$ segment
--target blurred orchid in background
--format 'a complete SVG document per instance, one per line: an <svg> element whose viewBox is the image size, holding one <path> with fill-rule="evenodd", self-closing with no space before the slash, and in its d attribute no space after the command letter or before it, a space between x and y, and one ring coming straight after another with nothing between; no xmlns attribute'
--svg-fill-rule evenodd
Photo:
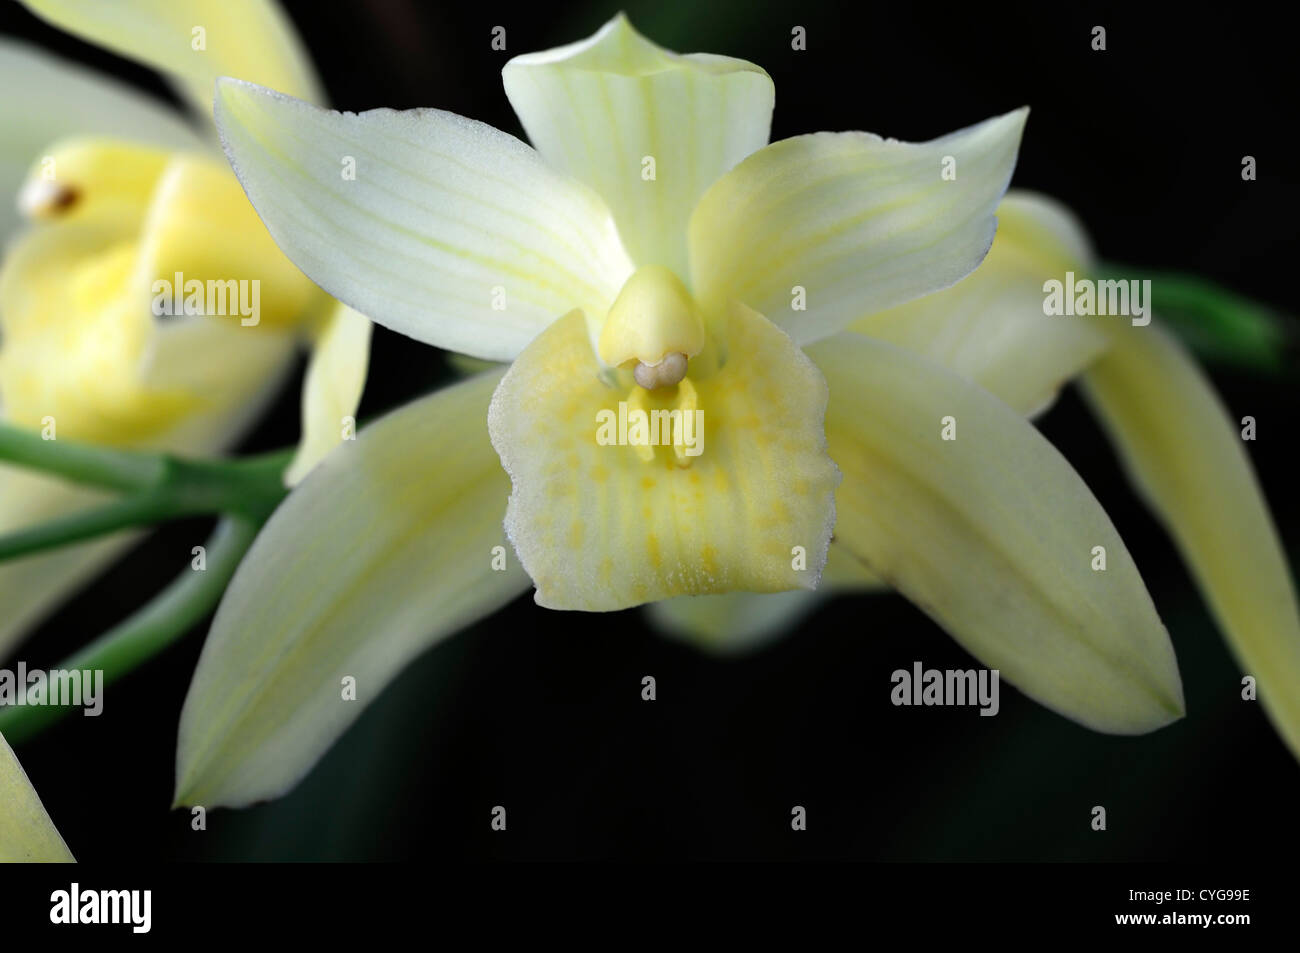
<svg viewBox="0 0 1300 953"><path fill-rule="evenodd" d="M0 189L11 194L30 224L24 229L6 217L11 236L0 274L0 412L5 422L62 439L207 457L230 447L260 412L289 369L295 337L306 335L316 342L303 396L303 440L288 475L295 482L341 438L341 418L354 412L364 380L370 324L320 291L277 250L208 135L150 97L20 44L6 41L0 45L0 72L8 86L31 94L6 98L0 120L5 135ZM140 2L113 4L32 0L27 7L66 30L165 72L206 124L211 118L211 88L217 74L247 76L315 98L319 86L289 25L274 3ZM0 563L0 658L59 601L121 551L130 538L119 535ZM0 464L0 533L14 532L105 501L104 494L48 476ZM157 315L155 282L248 282L259 289L259 314L203 314L201 304L169 317Z"/></svg>
<svg viewBox="0 0 1300 953"><path fill-rule="evenodd" d="M354 413L365 380L370 322L324 294L283 257L243 196L210 135L148 96L22 44L1 40L0 71L7 92L0 106L0 192L10 196L0 213L0 236L7 242L0 273L0 419L11 426L41 432L42 438L204 457L229 449L253 422L288 372L298 336L315 342L303 393L303 437L284 479L296 483L342 436L342 419ZM245 76L316 98L319 88L296 37L275 3L208 0L109 4L34 0L26 6L62 28L165 72L207 126L216 75ZM54 475L0 463L0 541L13 543L0 567L0 661L7 657L25 634L132 541L129 533L102 534L131 515L103 492ZM6 742L0 740L0 859L72 859ZM195 600L215 600L256 527L236 521L221 524L209 544L214 562L209 579L181 579L155 602L172 615L172 635L184 634L196 617ZM164 318L157 307L159 281L183 283L174 293L182 301L191 287L255 287L256 311L210 310L201 296ZM85 534L101 538L55 549L68 513L83 513ZM161 629L146 607L134 632L128 623L116 631L125 636L148 635L156 652ZM28 445L10 434L0 458L33 463Z"/></svg>

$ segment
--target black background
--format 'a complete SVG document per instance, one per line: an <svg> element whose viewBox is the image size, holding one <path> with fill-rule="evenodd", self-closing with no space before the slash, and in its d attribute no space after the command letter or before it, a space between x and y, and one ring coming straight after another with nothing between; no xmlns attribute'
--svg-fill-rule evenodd
<svg viewBox="0 0 1300 953"><path fill-rule="evenodd" d="M545 613L525 598L427 654L394 684L292 794L268 806L210 814L207 832L191 832L188 812L170 812L176 724L203 631L111 689L102 718L73 717L16 750L71 849L80 859L841 858L904 860L1252 860L1300 846L1295 804L1300 771L1255 704L1239 700L1240 673L1169 541L1125 485L1112 453L1077 398L1070 392L1039 424L1083 475L1124 535L1176 644L1189 716L1155 735L1126 739L1093 734L1006 690L998 718L978 718L973 710L898 708L889 705L890 672L918 660L943 669L975 664L939 629L896 595L837 598L772 647L738 660L714 659L652 633L637 610L608 615ZM903 139L925 139L1026 103L1033 107L1014 184L1054 194L1079 212L1106 259L1199 273L1290 311L1300 196L1291 132L1296 104L1290 31L1255 4L1204 15L1191 9L1048 5L839 4L660 0L623 4L639 30L669 48L739 55L768 69L777 86L773 139L821 129L864 129ZM501 89L499 70L509 56L587 37L621 6L379 1L287 3L338 108L440 106L523 135ZM30 667L47 667L131 611L184 567L207 526L188 522L161 531L49 621L20 651ZM1231 412L1259 419L1259 440L1249 446L1294 566L1300 558L1300 517L1292 446L1297 406L1294 355L1284 376L1211 368ZM441 354L379 329L362 416L380 413L448 378ZM14 5L3 6L0 28L166 95L153 74L55 32ZM297 439L297 389L291 385L246 449L281 447ZM489 809L508 806L509 832L490 832ZM808 831L790 831L790 807L808 808ZM1107 806L1109 830L1090 830L1090 808ZM1259 181L1241 181L1241 157L1256 156ZM659 700L641 702L640 678L657 678ZM507 27L508 52L490 50L494 25ZM793 25L807 27L807 51L789 49ZM1090 49L1092 26L1106 26L1108 50Z"/></svg>

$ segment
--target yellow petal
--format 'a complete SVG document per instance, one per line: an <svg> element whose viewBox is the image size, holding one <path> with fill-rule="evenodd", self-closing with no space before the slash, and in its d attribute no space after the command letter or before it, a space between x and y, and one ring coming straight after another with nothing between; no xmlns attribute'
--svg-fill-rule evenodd
<svg viewBox="0 0 1300 953"><path fill-rule="evenodd" d="M48 417L53 419L57 436L121 443L162 432L195 405L191 396L181 392L143 391L139 375L153 337L154 321L143 301L129 292L137 255L135 245L108 227L70 223L37 228L11 248L0 273L0 329L4 333L0 354L0 400L9 421L40 430Z"/></svg>
<svg viewBox="0 0 1300 953"><path fill-rule="evenodd" d="M105 224L120 228L125 234L138 228L148 209L155 188L172 153L162 148L111 139L78 137L47 145L45 153L35 161L17 196L18 207L29 220Z"/></svg>
<svg viewBox="0 0 1300 953"><path fill-rule="evenodd" d="M323 297L318 288L281 253L225 163L199 156L176 155L158 183L144 228L137 277L140 297L147 295L155 304L154 313L168 306L173 295L187 298L191 289L202 293L192 301L250 328L262 324L289 326L301 320L310 305L319 304Z"/></svg>
<svg viewBox="0 0 1300 953"><path fill-rule="evenodd" d="M915 351L982 386L1025 415L1037 413L1049 405L1062 385L1094 361L1110 343L1105 333L1088 320L1045 315L1043 285L1047 279L1063 280L1067 270L1082 275L1090 271L1092 259L1083 227L1067 209L1044 196L1011 191L998 207L998 229L988 256L973 273L952 287L859 320L850 329Z"/></svg>
<svg viewBox="0 0 1300 953"><path fill-rule="evenodd" d="M272 327L246 328L222 318L193 317L168 320L157 329L149 361L142 374L142 387L149 393L186 393L191 400L186 414L167 429L147 439L136 441L139 445L187 455L209 456L231 448L260 416L281 387L293 363L295 340L291 334Z"/></svg>
<svg viewBox="0 0 1300 953"><path fill-rule="evenodd" d="M1198 581L1244 671L1258 680L1258 695L1279 733L1300 757L1300 620L1293 578L1247 452L1239 430L1202 373L1180 344L1154 324L1146 327L1115 327L1115 347L1083 377L1084 391L1116 443L1130 475L1168 529Z"/></svg>
<svg viewBox="0 0 1300 953"><path fill-rule="evenodd" d="M636 32L621 13L589 39L552 50L515 57L503 69L504 88L532 143L552 166L591 186L609 205L629 253L638 264L660 264L687 275L685 239L687 221L699 197L721 174L767 143L774 100L773 82L761 68L743 60L705 54L679 55L657 46Z"/></svg>
<svg viewBox="0 0 1300 953"><path fill-rule="evenodd" d="M22 862L31 863L60 862L73 862L74 858L54 825L8 743L0 735L0 863Z"/></svg>
<svg viewBox="0 0 1300 953"><path fill-rule="evenodd" d="M117 0L109 4L98 0L22 0L30 10L65 31L170 75L200 115L210 115L215 80L220 76L233 76L312 100L320 100L320 89L309 61L289 21L274 0Z"/></svg>
<svg viewBox="0 0 1300 953"><path fill-rule="evenodd" d="M766 315L803 345L843 329L858 318L949 286L969 274L984 258L994 237L996 208L1010 180L1028 110L1021 109L926 143L903 143L860 132L805 135L772 144L750 156L708 189L692 214L688 233L694 295L708 313L721 301L736 299Z"/></svg>
<svg viewBox="0 0 1300 953"><path fill-rule="evenodd" d="M738 305L719 321L717 332L726 347L726 361L715 373L649 394L629 383L627 374L600 377L581 314L573 312L542 332L511 366L493 400L488 422L492 440L513 483L505 527L537 589L536 601L545 607L607 611L677 595L746 590L768 592L815 587L825 559L833 515L831 499L839 475L826 454L822 426L826 397L824 380L784 333L760 316ZM694 451L685 449L687 433L674 447L665 422L657 446L616 443L640 439L630 424L638 407L649 413L692 407L699 413L680 417L696 428ZM625 410L628 428L618 421Z"/></svg>
<svg viewBox="0 0 1300 953"><path fill-rule="evenodd" d="M33 47L0 36L0 88L21 90L21 95L0 96L0 195L0 238L6 238L18 222L18 210L11 200L27 177L33 163L48 155L50 144L70 136L103 135L174 148L200 148L200 141L178 110L123 83Z"/></svg>
<svg viewBox="0 0 1300 953"><path fill-rule="evenodd" d="M1164 726L1184 712L1181 685L1171 644L1128 551L1100 505L1068 463L1023 417L982 389L908 351L861 335L843 333L809 349L832 388L826 427L831 454L845 474L837 502L836 541L932 617L977 658L1037 701L1093 729L1117 733L1140 733ZM1104 548L1105 569L1096 571L1097 547Z"/></svg>
<svg viewBox="0 0 1300 953"><path fill-rule="evenodd" d="M527 580L506 546L501 520L509 486L488 440L484 423L489 398L501 374L500 369L445 389L381 418L327 457L276 511L237 570L215 617L182 712L178 741L176 801L186 804L241 806L284 793L296 783L411 659L431 646L500 607L526 589ZM356 701L346 700L347 678L354 680Z"/></svg>
<svg viewBox="0 0 1300 953"><path fill-rule="evenodd" d="M127 441L138 446L194 456L207 456L232 447L258 418L281 385L292 362L294 342L290 336L265 329L245 329L217 319L195 318L170 321L158 329L143 378L145 392L188 393L194 398L189 410L172 425L145 438ZM18 641L71 594L99 572L137 538L137 534L124 533L0 564L0 661L4 660ZM104 502L109 496L54 478L18 468L0 466L0 534L21 529Z"/></svg>
<svg viewBox="0 0 1300 953"><path fill-rule="evenodd" d="M315 340L305 379L302 397L302 436L297 453L285 476L287 485L295 485L342 440L345 426L355 435L355 415L366 380L372 324L366 317L339 303L335 302Z"/></svg>

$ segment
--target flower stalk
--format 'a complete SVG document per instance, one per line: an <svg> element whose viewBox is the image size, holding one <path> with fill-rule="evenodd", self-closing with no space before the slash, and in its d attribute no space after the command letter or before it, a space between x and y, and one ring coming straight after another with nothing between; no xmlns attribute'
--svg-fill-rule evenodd
<svg viewBox="0 0 1300 953"><path fill-rule="evenodd" d="M189 460L168 454L106 448L66 441L43 440L39 435L0 423L0 460L93 486L126 492L123 498L89 510L0 536L0 561L86 540L125 528L149 525L177 518L213 514L235 515L260 526L287 492L281 477L293 451L282 451L234 461Z"/></svg>
<svg viewBox="0 0 1300 953"><path fill-rule="evenodd" d="M102 670L104 684L110 684L144 664L181 638L213 610L242 558L252 544L261 524L241 516L230 516L221 519L205 545L207 566L204 571L186 570L145 606L54 667L60 670ZM38 734L74 709L68 706L0 706L0 733L14 744Z"/></svg>

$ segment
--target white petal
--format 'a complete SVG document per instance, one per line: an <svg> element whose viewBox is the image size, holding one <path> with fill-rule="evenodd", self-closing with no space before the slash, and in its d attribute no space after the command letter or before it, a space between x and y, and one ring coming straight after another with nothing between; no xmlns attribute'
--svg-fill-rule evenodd
<svg viewBox="0 0 1300 953"><path fill-rule="evenodd" d="M1084 391L1113 438L1134 481L1169 530L1200 585L1245 673L1258 679L1258 696L1278 731L1294 753L1300 757L1300 614L1292 572L1249 458L1238 424L1230 417L1202 371L1173 337L1155 325L1117 328L1113 350L1083 377Z"/></svg>
<svg viewBox="0 0 1300 953"><path fill-rule="evenodd" d="M491 360L512 359L541 329L576 306L590 319L601 319L631 270L607 208L595 194L549 170L533 150L494 128L438 110L374 110L359 114L331 112L249 84L224 79L219 83L215 114L227 152L248 194L279 246L303 271L335 297L387 327L430 344Z"/></svg>
<svg viewBox="0 0 1300 953"><path fill-rule="evenodd" d="M294 486L342 440L346 417L354 434L356 427L355 414L361 398L367 373L372 323L364 316L337 302L333 302L313 345L302 393L302 435L297 453L285 476L287 485Z"/></svg>
<svg viewBox="0 0 1300 953"><path fill-rule="evenodd" d="M856 321L849 329L885 340L921 354L981 386L1024 414L1037 414L1048 407L1064 384L1089 365L1110 345L1108 335L1086 319L1044 315L1044 284L1048 279L1064 280L1067 270L1086 275L1092 267L1092 257L1082 225L1065 207L1043 196L1013 191L998 205L998 231L987 257L973 273L952 287Z"/></svg>
<svg viewBox="0 0 1300 953"><path fill-rule="evenodd" d="M809 350L832 388L826 419L828 445L845 478L836 495L835 541L924 610L983 663L1041 703L1095 730L1128 734L1154 730L1183 715L1182 689L1172 647L1131 557L1101 505L1065 459L1022 416L980 388L906 350L856 334L841 334ZM1095 570L1096 547L1105 548L1105 570Z"/></svg>
<svg viewBox="0 0 1300 953"><path fill-rule="evenodd" d="M740 300L784 328L801 345L843 329L856 319L951 285L970 273L987 254L995 232L994 211L1009 182L1028 110L1021 109L923 144L904 143L865 133L819 133L776 142L749 157L707 190L692 216L689 235L692 279L705 311L728 299Z"/></svg>
<svg viewBox="0 0 1300 953"><path fill-rule="evenodd" d="M631 258L640 264L663 264L682 276L687 275L686 230L688 218L700 196L720 176L768 141L774 98L773 82L762 69L743 60L704 54L682 56L657 46L636 32L621 13L589 39L557 49L515 57L502 70L506 92L534 147L556 168L589 185L608 202Z"/></svg>
<svg viewBox="0 0 1300 953"><path fill-rule="evenodd" d="M280 795L292 787L409 661L435 643L489 613L526 589L529 583L505 541L502 524L509 484L488 439L485 421L489 399L501 375L500 369L462 382L386 416L337 448L300 484L268 522L236 573L213 622L182 713L178 750L176 801L187 804L239 806ZM356 701L344 700L344 678L355 678ZM495 546L503 546L504 570L492 569Z"/></svg>

